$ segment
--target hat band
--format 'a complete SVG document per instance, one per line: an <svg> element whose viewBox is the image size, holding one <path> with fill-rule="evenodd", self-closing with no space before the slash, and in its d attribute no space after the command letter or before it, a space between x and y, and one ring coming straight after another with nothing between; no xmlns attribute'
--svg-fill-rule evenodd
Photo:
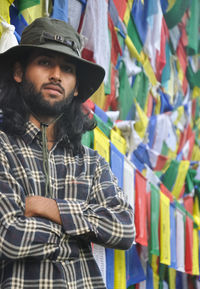
<svg viewBox="0 0 200 289"><path fill-rule="evenodd" d="M78 56L81 56L81 52L80 51L76 45L74 41L67 39L65 39L62 35L56 34L52 34L48 32L44 31L43 31L41 36L40 39L40 43L42 44L50 40L51 41L57 42L62 44L65 45L70 48L78 54Z"/></svg>

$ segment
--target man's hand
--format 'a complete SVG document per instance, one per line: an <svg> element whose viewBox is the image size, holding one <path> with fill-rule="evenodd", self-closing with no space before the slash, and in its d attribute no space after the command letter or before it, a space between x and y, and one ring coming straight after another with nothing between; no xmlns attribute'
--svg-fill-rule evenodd
<svg viewBox="0 0 200 289"><path fill-rule="evenodd" d="M25 207L25 211L24 215L27 217L42 217L50 220L61 225L62 225L62 221L60 215L58 207L55 200L47 198L40 196L30 196L26 198Z"/></svg>

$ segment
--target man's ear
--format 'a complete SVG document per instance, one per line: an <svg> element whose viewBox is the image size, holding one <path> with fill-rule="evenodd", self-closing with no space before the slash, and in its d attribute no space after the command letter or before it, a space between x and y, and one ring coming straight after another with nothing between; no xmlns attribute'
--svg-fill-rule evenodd
<svg viewBox="0 0 200 289"><path fill-rule="evenodd" d="M74 96L77 96L79 92L78 91L78 82L77 80L76 86L74 92Z"/></svg>
<svg viewBox="0 0 200 289"><path fill-rule="evenodd" d="M23 74L22 65L21 66L20 62L16 62L14 65L13 76L14 80L18 83L21 83L22 81Z"/></svg>

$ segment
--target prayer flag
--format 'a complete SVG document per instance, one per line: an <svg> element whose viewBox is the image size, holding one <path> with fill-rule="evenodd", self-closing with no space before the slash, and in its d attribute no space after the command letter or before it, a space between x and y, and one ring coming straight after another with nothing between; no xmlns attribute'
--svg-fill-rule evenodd
<svg viewBox="0 0 200 289"><path fill-rule="evenodd" d="M179 208L176 208L176 248L177 256L176 254L177 264L177 270L183 272L185 272L185 214L183 210L181 209L179 204Z"/></svg>
<svg viewBox="0 0 200 289"><path fill-rule="evenodd" d="M65 21L66 22L68 22L68 0L54 0L53 6L53 10L52 17L53 18Z"/></svg>
<svg viewBox="0 0 200 289"><path fill-rule="evenodd" d="M178 168L178 172L176 180L172 190L172 194L178 199L179 198L184 185L187 173L189 168L190 162L188 161L181 161Z"/></svg>
<svg viewBox="0 0 200 289"><path fill-rule="evenodd" d="M136 245L133 245L130 249L126 251L126 281L127 279L126 288L127 288L130 286L140 282L146 279L146 277L142 266L141 263L136 247Z"/></svg>
<svg viewBox="0 0 200 289"><path fill-rule="evenodd" d="M126 289L126 272L125 255L125 251L119 250L114 250L114 289Z"/></svg>
<svg viewBox="0 0 200 289"><path fill-rule="evenodd" d="M94 243L93 245L92 243L93 247L93 254L96 261L101 272L104 282L106 283L106 256L105 247L99 245Z"/></svg>
<svg viewBox="0 0 200 289"><path fill-rule="evenodd" d="M111 141L120 152L124 155L126 154L126 142L125 138L120 135L115 129L111 129L110 135L110 139Z"/></svg>
<svg viewBox="0 0 200 289"><path fill-rule="evenodd" d="M185 272L189 274L192 274L192 270L193 264L192 260L193 258L193 221L190 217L186 215L185 230Z"/></svg>
<svg viewBox="0 0 200 289"><path fill-rule="evenodd" d="M94 150L97 150L101 156L105 158L105 159L109 164L110 158L110 141L102 131L97 127L94 130Z"/></svg>
<svg viewBox="0 0 200 289"><path fill-rule="evenodd" d="M104 68L106 73L105 76L105 84L108 80L109 75L110 57L110 45L108 29L108 4L106 0L99 1L87 0L87 3L81 29L81 34L86 37L87 41L85 44L85 48L92 52L93 52L95 62L100 65ZM102 49L102 43L104 43L104 49Z"/></svg>
<svg viewBox="0 0 200 289"><path fill-rule="evenodd" d="M150 253L155 255L159 256L160 253L159 248L159 219L160 201L160 192L158 188L152 185L151 186L151 232L149 245L150 247Z"/></svg>
<svg viewBox="0 0 200 289"><path fill-rule="evenodd" d="M146 36L147 30L147 12L146 10L148 6L148 1L144 1L146 2L144 4L142 0L136 0L138 1L133 1L133 4L131 14L135 24L136 25L139 36L143 44L145 43Z"/></svg>
<svg viewBox="0 0 200 289"><path fill-rule="evenodd" d="M165 186L166 186L169 191L172 191L174 184L177 178L178 172L178 168L180 163L178 161L174 160L172 160L168 168L162 178L162 181Z"/></svg>
<svg viewBox="0 0 200 289"><path fill-rule="evenodd" d="M118 179L118 183L119 187L123 188L123 180L124 162L124 156L111 142L110 144L110 163L112 171L117 178Z"/></svg>
<svg viewBox="0 0 200 289"><path fill-rule="evenodd" d="M144 137L147 129L148 123L148 119L146 115L142 109L141 108L139 104L135 101L136 109L137 113L136 122L134 126L135 129L137 133L140 137L142 140Z"/></svg>
<svg viewBox="0 0 200 289"><path fill-rule="evenodd" d="M146 199L146 180L138 170L136 170L135 179L135 218L136 236L135 241L139 243L144 246L148 246L147 237L147 218Z"/></svg>
<svg viewBox="0 0 200 289"><path fill-rule="evenodd" d="M168 265L172 264L171 263L170 244L170 201L168 197L166 196L161 192L160 193L160 263Z"/></svg>
<svg viewBox="0 0 200 289"><path fill-rule="evenodd" d="M10 23L10 16L9 11L10 5L15 1L13 0L5 0L1 2L0 9L1 20L2 20L2 17L9 25ZM0 24L0 37L2 33L2 28Z"/></svg>
<svg viewBox="0 0 200 289"><path fill-rule="evenodd" d="M176 231L177 233L176 226L175 209L175 207L173 203L171 203L170 206L170 241L171 263L170 267L174 269L178 268L177 267L177 263L176 256L177 255L176 250Z"/></svg>
<svg viewBox="0 0 200 289"><path fill-rule="evenodd" d="M190 4L190 0L183 0L185 1L180 0L176 0L175 3L172 8L168 10L166 14L164 14L165 19L168 27L170 29L177 25L181 20L182 17L186 10L189 6Z"/></svg>
<svg viewBox="0 0 200 289"><path fill-rule="evenodd" d="M176 270L172 268L169 268L169 288L172 289L176 289Z"/></svg>
<svg viewBox="0 0 200 289"><path fill-rule="evenodd" d="M128 198L128 200L133 209L135 208L135 171L132 163L125 157L124 160L124 170L123 177L124 175L123 182L123 188L124 192Z"/></svg>
<svg viewBox="0 0 200 289"><path fill-rule="evenodd" d="M198 259L199 253L199 244L198 229L195 229L194 227L193 232L193 241L192 258L193 262L192 265L193 263L192 270L192 274L195 275L199 275L199 257Z"/></svg>
<svg viewBox="0 0 200 289"><path fill-rule="evenodd" d="M107 289L113 289L114 287L114 249L106 248L106 281Z"/></svg>
<svg viewBox="0 0 200 289"><path fill-rule="evenodd" d="M21 11L33 6L40 4L40 0L15 0L15 4L19 11L21 12Z"/></svg>
<svg viewBox="0 0 200 289"><path fill-rule="evenodd" d="M147 263L147 276L146 285L146 289L154 289L153 284L153 272L151 267L148 261Z"/></svg>
<svg viewBox="0 0 200 289"><path fill-rule="evenodd" d="M117 1L119 0L113 0L117 9L119 16L122 20L123 20L126 9L127 3L127 1L125 0Z"/></svg>

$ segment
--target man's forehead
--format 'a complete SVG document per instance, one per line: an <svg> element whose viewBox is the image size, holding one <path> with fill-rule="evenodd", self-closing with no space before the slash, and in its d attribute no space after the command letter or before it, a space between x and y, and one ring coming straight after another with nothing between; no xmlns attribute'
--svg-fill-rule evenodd
<svg viewBox="0 0 200 289"><path fill-rule="evenodd" d="M57 58L62 59L63 62L75 64L76 66L76 61L69 56L62 53L60 53L56 51L41 49L35 49L35 51L34 49L30 55L29 60L30 61L31 61L35 59L36 58L41 56L42 57L47 57L55 59Z"/></svg>

